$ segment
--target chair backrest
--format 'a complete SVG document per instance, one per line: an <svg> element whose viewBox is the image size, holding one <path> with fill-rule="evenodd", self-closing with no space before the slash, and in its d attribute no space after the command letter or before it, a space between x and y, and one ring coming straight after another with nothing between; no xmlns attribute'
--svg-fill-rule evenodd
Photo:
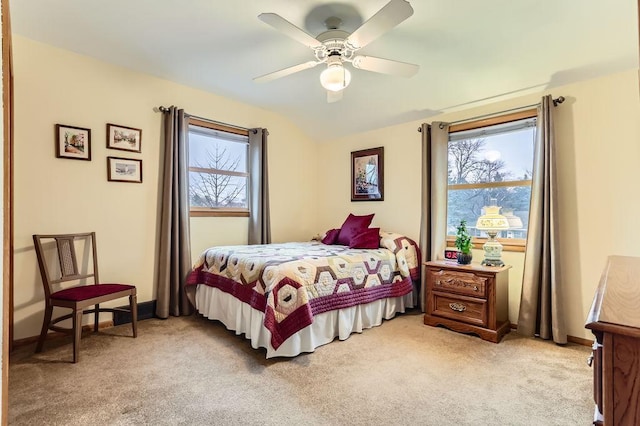
<svg viewBox="0 0 640 426"><path fill-rule="evenodd" d="M64 234L54 234L50 235L34 234L33 239L40 272L42 279L46 297L49 297L52 292L52 285L70 281L77 281L93 277L93 284L99 284L97 258L97 253L95 232L88 233ZM81 273L78 267L78 260L76 254L76 240L82 239L91 244L91 253L93 272ZM47 243L49 239L55 242L56 252L59 268L59 276L53 277L51 275L52 271L51 266L47 264L47 258L44 247Z"/></svg>

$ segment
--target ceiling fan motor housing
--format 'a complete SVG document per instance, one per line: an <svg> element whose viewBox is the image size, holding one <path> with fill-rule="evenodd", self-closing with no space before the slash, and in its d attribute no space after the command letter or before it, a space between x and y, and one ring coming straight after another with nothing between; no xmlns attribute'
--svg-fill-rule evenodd
<svg viewBox="0 0 640 426"><path fill-rule="evenodd" d="M321 46L313 48L316 59L322 62L327 61L330 56L339 56L342 61L351 61L354 55L356 49L352 48L346 40L350 33L340 30L329 30L317 36L317 40L321 42Z"/></svg>
<svg viewBox="0 0 640 426"><path fill-rule="evenodd" d="M418 65L381 58L366 56L355 56L357 51L402 22L413 14L413 9L407 0L390 0L387 4L351 33L341 30L342 20L332 15L324 21L327 30L315 37L275 13L261 13L258 17L262 21L308 47L312 49L316 61L309 61L254 78L254 81L264 82L279 78L323 64L328 66L320 75L322 85L328 90L328 102L335 102L341 98L342 90L348 86L351 78L350 71L344 67L344 62L351 62L354 68L380 73L410 77L418 71Z"/></svg>

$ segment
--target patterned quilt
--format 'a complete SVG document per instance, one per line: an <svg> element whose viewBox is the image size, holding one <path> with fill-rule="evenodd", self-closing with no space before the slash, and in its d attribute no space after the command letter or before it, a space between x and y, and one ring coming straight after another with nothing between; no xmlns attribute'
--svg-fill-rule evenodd
<svg viewBox="0 0 640 426"><path fill-rule="evenodd" d="M371 302L383 298L403 296L411 292L413 288L412 280L420 280L419 250L415 242L403 235L381 231L380 249L352 249L339 245L326 245L315 241L309 242L243 246L211 247L200 255L187 279L187 287L203 284L217 288L265 313L264 326L271 331L271 344L275 350L290 336L313 322L314 315L333 310Z"/></svg>

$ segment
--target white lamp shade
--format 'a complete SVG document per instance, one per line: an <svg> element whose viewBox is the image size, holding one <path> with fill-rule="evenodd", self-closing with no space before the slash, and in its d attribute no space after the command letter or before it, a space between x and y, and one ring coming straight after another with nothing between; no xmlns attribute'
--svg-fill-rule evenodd
<svg viewBox="0 0 640 426"><path fill-rule="evenodd" d="M327 90L337 92L347 87L350 83L351 79L351 75L350 71L342 66L342 64L334 64L328 66L320 75L321 85Z"/></svg>
<svg viewBox="0 0 640 426"><path fill-rule="evenodd" d="M505 216L499 214L500 207L496 206L485 206L485 215L479 217L476 224L476 228L480 230L487 231L495 231L506 230L510 228L509 222Z"/></svg>

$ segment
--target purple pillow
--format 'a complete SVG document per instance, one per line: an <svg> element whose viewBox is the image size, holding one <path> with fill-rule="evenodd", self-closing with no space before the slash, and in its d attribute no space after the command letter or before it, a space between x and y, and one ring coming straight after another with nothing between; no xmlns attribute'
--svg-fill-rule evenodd
<svg viewBox="0 0 640 426"><path fill-rule="evenodd" d="M330 229L330 230L326 232L325 236L322 238L321 242L324 244L328 245L332 245L336 242L340 229Z"/></svg>
<svg viewBox="0 0 640 426"><path fill-rule="evenodd" d="M351 239L349 244L349 248L372 249L377 249L380 245L380 241L379 228L369 228L356 235Z"/></svg>
<svg viewBox="0 0 640 426"><path fill-rule="evenodd" d="M350 213L349 215L341 227L336 243L343 245L349 245L352 238L368 228L372 221L374 214L367 215L363 216L356 216Z"/></svg>

